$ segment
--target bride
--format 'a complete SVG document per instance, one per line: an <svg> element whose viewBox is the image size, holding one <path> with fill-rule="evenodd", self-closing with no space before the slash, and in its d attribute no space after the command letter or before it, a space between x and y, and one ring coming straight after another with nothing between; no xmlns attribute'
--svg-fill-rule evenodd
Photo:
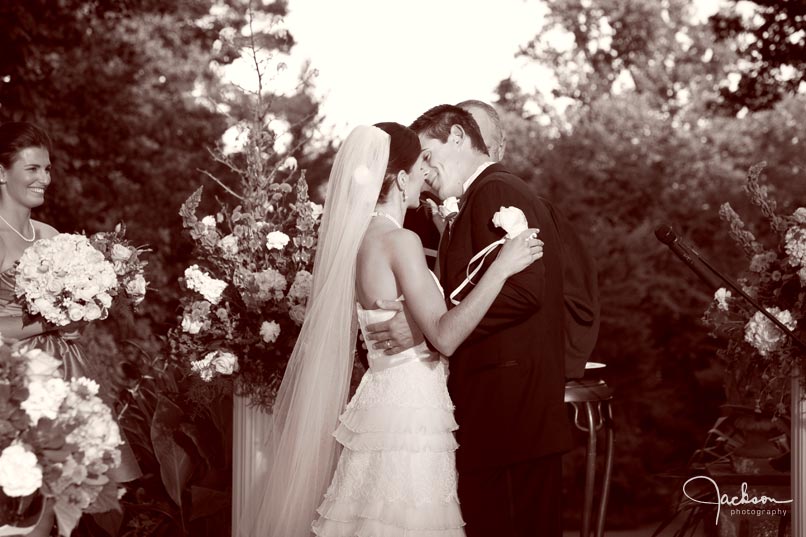
<svg viewBox="0 0 806 537"><path fill-rule="evenodd" d="M268 468L256 480L240 520L240 537L375 536L463 536L463 524L457 499L453 408L446 388L448 357L476 327L509 276L520 271L542 256L542 242L532 237L534 228L505 243L497 258L460 305L448 311L437 281L428 269L418 236L400 226L407 208L417 206L423 182L434 170L424 161L417 135L397 123L382 123L375 126L357 126L340 147L332 167L314 267L313 285L305 321L278 393L271 428L263 452ZM369 351L369 368L345 410L358 327L384 320L394 312L372 309L377 299L405 300L410 320L439 352L430 351L425 342L390 356L374 348Z"/></svg>

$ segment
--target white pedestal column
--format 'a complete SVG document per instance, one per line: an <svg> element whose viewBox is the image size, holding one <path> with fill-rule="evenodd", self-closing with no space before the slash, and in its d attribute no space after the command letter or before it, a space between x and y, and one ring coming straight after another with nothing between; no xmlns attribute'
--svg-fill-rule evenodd
<svg viewBox="0 0 806 537"><path fill-rule="evenodd" d="M794 378L792 386L792 414L791 423L792 431L791 462L792 522L792 537L806 537L806 403L803 399L804 390L797 378Z"/></svg>
<svg viewBox="0 0 806 537"><path fill-rule="evenodd" d="M271 426L271 416L261 411L248 406L248 399L237 396L233 396L233 449L232 516L232 537L241 537L239 533L240 527L239 523L245 504L254 493L252 489L256 479L263 473L264 466L260 451L260 447L265 443L267 434Z"/></svg>

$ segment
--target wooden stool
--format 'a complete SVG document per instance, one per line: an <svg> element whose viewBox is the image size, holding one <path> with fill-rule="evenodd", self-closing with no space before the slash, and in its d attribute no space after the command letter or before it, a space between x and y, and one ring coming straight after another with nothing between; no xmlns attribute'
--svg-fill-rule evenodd
<svg viewBox="0 0 806 537"><path fill-rule="evenodd" d="M589 434L586 453L586 469L584 499L580 537L590 537L596 473L597 443L597 432L604 427L606 439L604 473L602 480L596 525L595 537L602 537L613 463L614 432L611 402L613 395L612 391L602 379L578 379L566 382L564 402L574 407L574 425L580 430Z"/></svg>

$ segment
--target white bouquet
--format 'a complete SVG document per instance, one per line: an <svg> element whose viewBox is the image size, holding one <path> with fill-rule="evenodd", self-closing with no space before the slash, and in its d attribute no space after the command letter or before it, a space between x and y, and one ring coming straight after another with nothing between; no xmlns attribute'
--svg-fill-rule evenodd
<svg viewBox="0 0 806 537"><path fill-rule="evenodd" d="M24 306L28 314L38 314L54 325L64 326L76 321L90 321L106 318L118 286L118 281L113 265L105 259L103 254L92 246L88 238L82 235L60 234L48 239L39 240L25 251L19 261L16 274L16 296L24 298Z"/></svg>

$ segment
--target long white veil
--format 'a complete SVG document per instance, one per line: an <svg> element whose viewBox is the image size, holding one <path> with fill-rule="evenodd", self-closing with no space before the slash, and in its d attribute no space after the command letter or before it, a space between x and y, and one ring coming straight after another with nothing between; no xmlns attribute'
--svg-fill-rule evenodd
<svg viewBox="0 0 806 537"><path fill-rule="evenodd" d="M311 533L311 524L333 474L339 451L333 434L346 401L352 369L357 327L355 308L355 277L357 252L377 201L389 155L390 137L382 130L369 126L359 126L352 131L339 150L331 170L314 266L312 291L308 301L306 317L282 381L274 407L271 427L263 452L267 465L265 473L255 478L253 492L247 500L239 526L239 537L308 537Z"/></svg>

